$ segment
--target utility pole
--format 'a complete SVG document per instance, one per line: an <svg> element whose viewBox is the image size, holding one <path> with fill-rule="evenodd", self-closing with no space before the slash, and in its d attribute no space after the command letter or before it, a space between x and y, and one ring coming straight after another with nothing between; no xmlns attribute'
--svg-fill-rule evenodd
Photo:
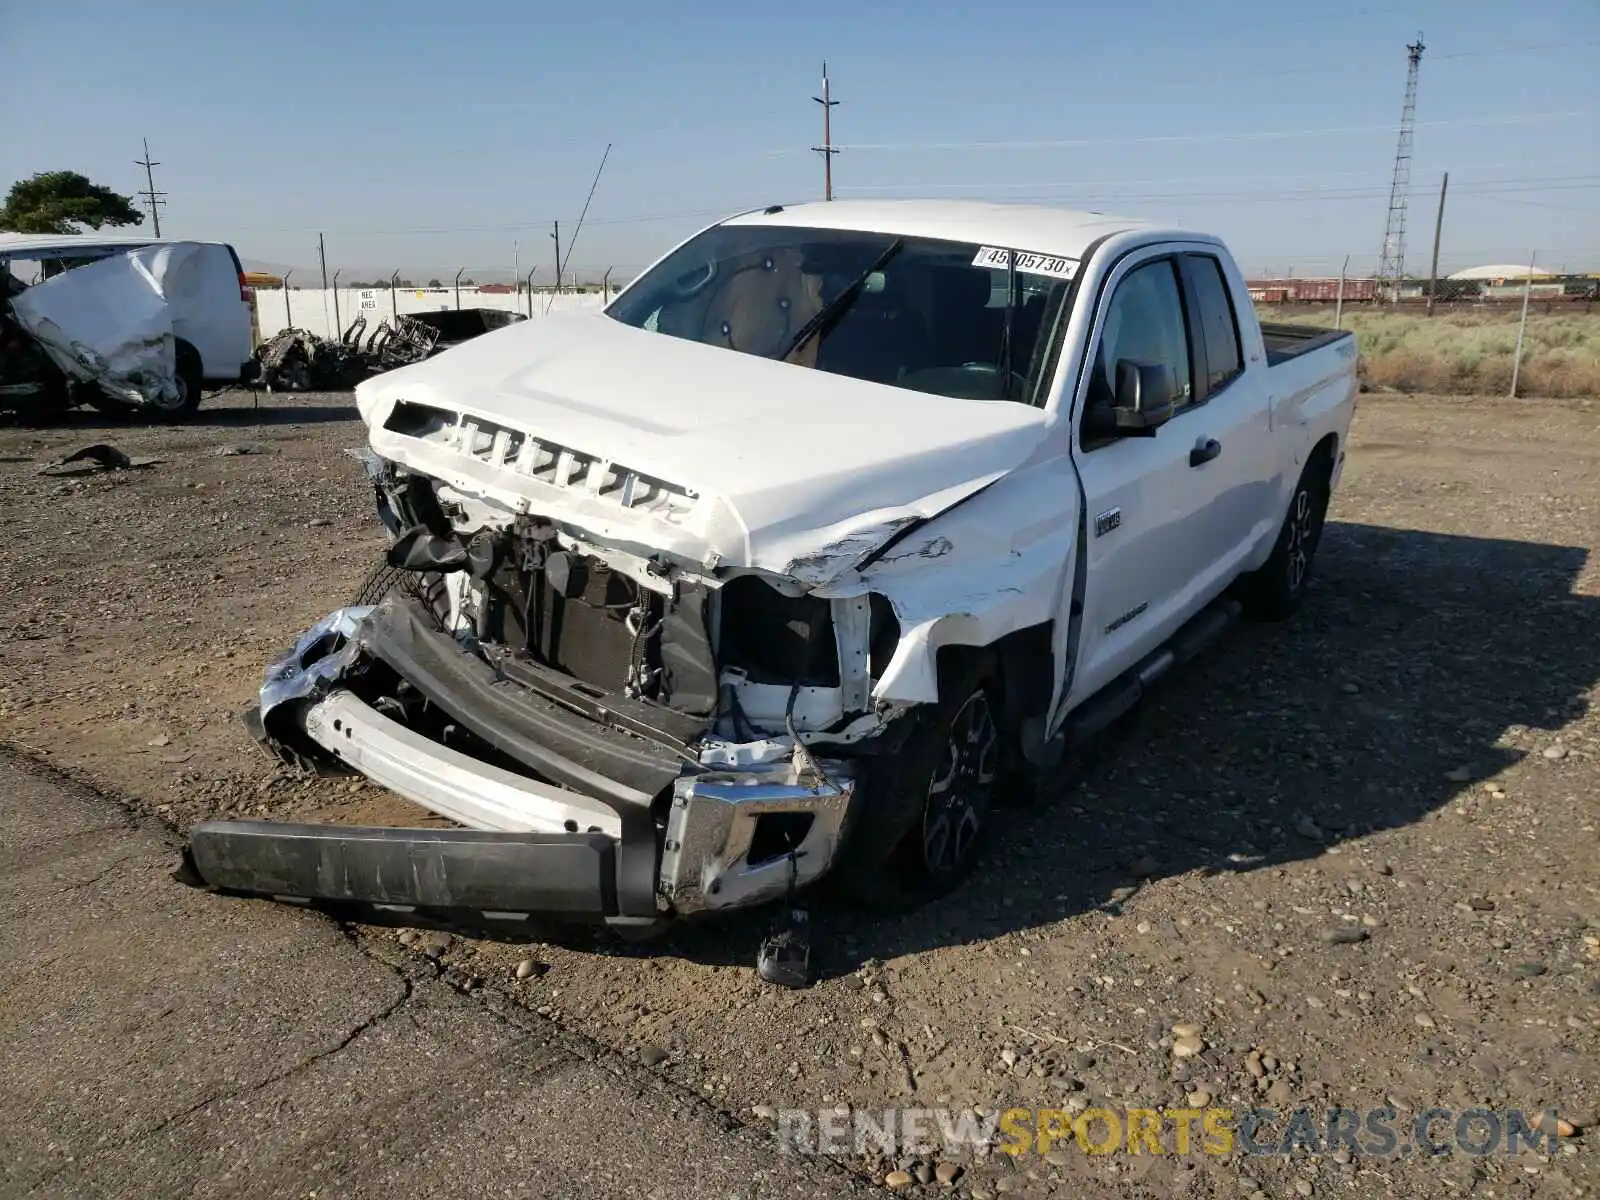
<svg viewBox="0 0 1600 1200"><path fill-rule="evenodd" d="M1427 315L1431 317L1434 311L1442 222L1448 185L1448 172L1444 172L1437 212L1426 307Z"/></svg>
<svg viewBox="0 0 1600 1200"><path fill-rule="evenodd" d="M1520 368L1531 289L1535 267L1536 251L1530 251L1529 261L1524 285L1518 331L1515 347L1510 389L1510 397L1516 399L1520 372Z"/></svg>
<svg viewBox="0 0 1600 1200"><path fill-rule="evenodd" d="M1420 62L1425 48L1420 32L1415 43L1408 44L1408 73L1393 170L1388 212L1379 268L1380 293L1385 280L1392 280L1394 301L1398 301L1404 268L1404 248L1417 89Z"/></svg>
<svg viewBox="0 0 1600 1200"><path fill-rule="evenodd" d="M329 283L326 264L324 235L319 232L319 260L321 272L322 291L324 312L324 326L326 327L329 321L328 308ZM333 336L337 336L337 332Z"/></svg>
<svg viewBox="0 0 1600 1200"><path fill-rule="evenodd" d="M155 191L153 179L153 166L161 165L160 161L151 161L148 145L148 139L143 139L144 155L143 160L134 160L136 165L144 166L147 179L147 190L138 194L146 200L152 218L155 238L161 238L161 233L158 206L165 206L164 196L168 193Z"/></svg>
<svg viewBox="0 0 1600 1200"><path fill-rule="evenodd" d="M839 153L839 149L833 146L831 139L831 108L840 103L831 99L830 84L826 62L824 60L822 93L820 97L811 97L823 108L823 124L824 140L822 146L813 146L812 150L822 155L824 163L825 201L832 201L833 195L831 176L832 158Z"/></svg>
<svg viewBox="0 0 1600 1200"><path fill-rule="evenodd" d="M553 236L555 243L555 265L556 269L555 290L557 294L560 290L562 281L561 275L562 269L559 229L559 221L555 221Z"/></svg>
<svg viewBox="0 0 1600 1200"><path fill-rule="evenodd" d="M1346 280L1350 256L1347 254L1344 258L1340 272L1336 296L1335 329L1342 329L1342 313Z"/></svg>

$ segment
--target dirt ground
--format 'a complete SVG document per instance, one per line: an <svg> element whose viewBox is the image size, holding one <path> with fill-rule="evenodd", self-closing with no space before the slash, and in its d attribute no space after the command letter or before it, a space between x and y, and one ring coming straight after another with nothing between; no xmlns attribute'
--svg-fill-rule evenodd
<svg viewBox="0 0 1600 1200"><path fill-rule="evenodd" d="M432 953L446 976L490 1003L520 1003L659 1071L742 1123L767 1122L770 1108L1206 1106L1396 1108L1402 1143L1423 1109L1557 1110L1584 1128L1600 1106L1600 517L1600 403L1363 396L1308 609L1284 626L1244 628L1160 689L1139 724L1098 760L1065 776L1054 802L1006 814L975 877L952 898L893 921L819 910L824 980L803 993L765 987L750 968L766 915L732 916L632 947L595 934L529 942L426 937L366 926L355 935ZM363 439L348 396L252 399L238 392L209 399L194 425L154 429L93 423L45 431L0 428L0 567L8 605L0 630L0 739L152 810L179 828L212 814L392 822L413 811L366 784L292 777L257 751L235 720L268 662L305 626L349 598L384 544L360 464L340 452ZM979 1155L961 1165L957 1195L1564 1197L1600 1191L1600 1133L1591 1128L1554 1154L1351 1155L1336 1147L1273 1156L1084 1155L1068 1144L1046 1156ZM54 456L95 440L161 460L144 469L66 479L38 473ZM920 1178L934 1163L866 1160L855 1166L876 1179L899 1167Z"/></svg>

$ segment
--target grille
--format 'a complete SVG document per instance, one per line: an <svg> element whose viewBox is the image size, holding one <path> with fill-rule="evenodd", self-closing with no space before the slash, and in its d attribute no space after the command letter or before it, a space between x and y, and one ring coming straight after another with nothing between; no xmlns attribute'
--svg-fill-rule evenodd
<svg viewBox="0 0 1600 1200"><path fill-rule="evenodd" d="M572 447L536 437L531 433L438 407L402 401L395 405L384 425L386 431L443 445L494 467L559 488L583 491L632 511L644 512L677 524L692 511L699 494L693 490Z"/></svg>

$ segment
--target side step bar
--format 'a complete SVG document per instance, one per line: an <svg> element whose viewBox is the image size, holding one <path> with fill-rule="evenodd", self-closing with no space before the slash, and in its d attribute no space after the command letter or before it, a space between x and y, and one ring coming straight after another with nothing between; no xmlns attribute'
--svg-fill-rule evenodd
<svg viewBox="0 0 1600 1200"><path fill-rule="evenodd" d="M1193 659L1237 621L1242 609L1237 599L1225 598L1213 603L1187 622L1162 646L1108 685L1067 717L1061 733L1065 748L1079 748L1103 731L1137 704L1155 681L1175 666Z"/></svg>

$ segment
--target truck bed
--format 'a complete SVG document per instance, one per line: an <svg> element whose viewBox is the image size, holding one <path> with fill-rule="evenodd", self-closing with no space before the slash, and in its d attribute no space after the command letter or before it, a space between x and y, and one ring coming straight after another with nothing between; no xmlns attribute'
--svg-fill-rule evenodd
<svg viewBox="0 0 1600 1200"><path fill-rule="evenodd" d="M1273 323L1262 323L1260 327L1267 354L1268 366L1275 366L1311 351L1353 336L1352 332L1306 325Z"/></svg>

